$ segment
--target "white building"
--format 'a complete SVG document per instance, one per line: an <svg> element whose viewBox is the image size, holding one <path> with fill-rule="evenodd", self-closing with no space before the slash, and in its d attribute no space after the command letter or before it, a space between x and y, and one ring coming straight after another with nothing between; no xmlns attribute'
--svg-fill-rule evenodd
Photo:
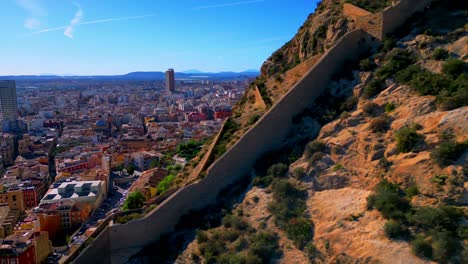
<svg viewBox="0 0 468 264"><path fill-rule="evenodd" d="M82 202L91 203L95 208L99 207L101 203L104 199L106 194L105 191L104 181L73 181L69 182L64 182L57 186L56 185L48 191L41 201L40 204L52 203L66 201Z"/></svg>

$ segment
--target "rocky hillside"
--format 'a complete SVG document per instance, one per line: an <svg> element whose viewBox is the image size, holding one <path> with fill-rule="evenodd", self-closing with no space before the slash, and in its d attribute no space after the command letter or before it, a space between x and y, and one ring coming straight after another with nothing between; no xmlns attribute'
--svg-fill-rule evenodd
<svg viewBox="0 0 468 264"><path fill-rule="evenodd" d="M465 3L449 1L438 1L423 14L417 14L402 30L384 41L380 51L348 67L330 85L329 92L318 99L316 105L296 118L298 139L292 138L289 146L258 161L252 182L233 208L223 210L223 220L215 225L205 225L179 255L175 263L465 263L468 259L468 232L466 219L468 200L467 183L468 138L468 9ZM257 106L243 122L255 123L252 113L268 106L263 98L279 98L271 94L273 82L284 83L292 71L300 78L317 56L345 32L354 26L341 16L341 1L323 1L315 14L310 16L295 38L271 56L262 68L262 76L252 85L253 100L246 99L239 109L247 109L248 104ZM389 1L351 1L364 6L372 2L376 10L386 5ZM317 132L306 128L315 123L322 128ZM239 112L238 121L242 121L244 112Z"/></svg>

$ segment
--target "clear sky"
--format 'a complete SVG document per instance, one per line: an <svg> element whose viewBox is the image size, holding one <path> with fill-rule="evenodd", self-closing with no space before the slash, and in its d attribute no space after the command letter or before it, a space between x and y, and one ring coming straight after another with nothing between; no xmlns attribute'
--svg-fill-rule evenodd
<svg viewBox="0 0 468 264"><path fill-rule="evenodd" d="M214 72L221 71L241 71L249 69L258 69L270 54L292 38L307 17L316 7L316 0L75 0L0 0L0 75L52 74L73 74L86 75L109 74L122 74L134 71L161 71L171 67L181 71L192 69Z"/></svg>

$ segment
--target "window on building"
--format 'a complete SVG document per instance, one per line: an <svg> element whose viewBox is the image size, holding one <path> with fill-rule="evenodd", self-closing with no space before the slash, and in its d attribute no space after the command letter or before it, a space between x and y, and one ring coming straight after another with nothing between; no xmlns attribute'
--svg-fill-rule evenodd
<svg viewBox="0 0 468 264"><path fill-rule="evenodd" d="M13 195L12 198L13 201L16 201L16 195Z"/></svg>

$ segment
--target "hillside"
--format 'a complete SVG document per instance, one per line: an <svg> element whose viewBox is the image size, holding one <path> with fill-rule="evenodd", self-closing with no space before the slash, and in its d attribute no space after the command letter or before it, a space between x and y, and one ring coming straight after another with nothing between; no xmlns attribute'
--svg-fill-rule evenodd
<svg viewBox="0 0 468 264"><path fill-rule="evenodd" d="M395 35L386 39L379 51L343 69L342 73L334 79L326 93L316 100L316 104L296 118L297 130L286 149L265 156L256 163L252 183L232 207L223 210L223 220L214 225L204 225L177 258L176 263L462 263L468 258L466 217L468 200L467 184L468 136L468 23L468 9L466 4L437 1L423 14L419 14L410 21ZM354 27L353 22L342 17L342 5L337 1L323 1L315 14L310 16L293 40L272 55L262 67L262 74L252 85L244 100L238 107L237 121L240 128L231 137L235 141L258 117L281 97L316 61L337 38ZM374 11L382 9L389 1L346 1ZM319 132L307 128L318 126Z"/></svg>

